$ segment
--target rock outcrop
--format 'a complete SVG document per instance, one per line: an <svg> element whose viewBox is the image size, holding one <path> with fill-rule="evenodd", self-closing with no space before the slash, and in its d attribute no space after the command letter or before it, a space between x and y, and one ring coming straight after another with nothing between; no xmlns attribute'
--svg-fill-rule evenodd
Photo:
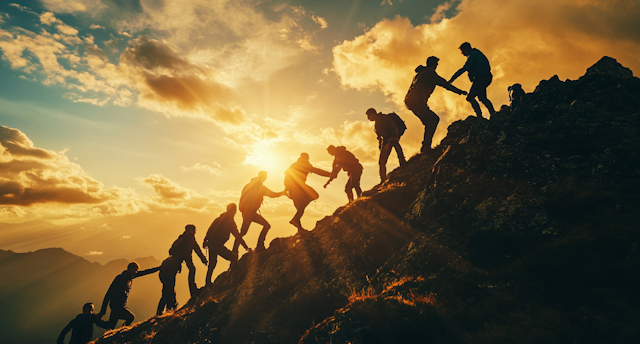
<svg viewBox="0 0 640 344"><path fill-rule="evenodd" d="M437 159L422 155L414 156L407 165L392 172L388 181L366 192L364 197L319 222L311 234L274 240L265 253L244 255L236 268L219 276L214 284L179 310L105 335L97 343L539 343L630 343L640 337L640 299L637 295L637 282L640 278L640 214L640 79L606 56L578 80L560 81L557 76L541 82L533 93L527 94L516 110L505 106L489 121L472 117L451 124L447 136L436 149Z"/></svg>

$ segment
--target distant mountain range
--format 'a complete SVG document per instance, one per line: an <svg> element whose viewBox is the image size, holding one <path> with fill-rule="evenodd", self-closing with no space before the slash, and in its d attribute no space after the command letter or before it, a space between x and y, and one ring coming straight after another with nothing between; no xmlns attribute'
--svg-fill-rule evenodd
<svg viewBox="0 0 640 344"><path fill-rule="evenodd" d="M53 343L64 326L81 312L82 305L87 302L93 302L98 312L105 293L114 277L124 270L129 261L124 259L115 260L104 265L93 263L59 248L48 248L32 252L22 253L0 250L0 343L29 344ZM129 300L129 307L136 315L136 321L141 321L155 314L155 310L161 295L161 284L156 273L134 280ZM184 300L188 295L186 272L179 276L178 288L179 298ZM135 259L143 269L158 266L161 262L152 257ZM95 336L102 335L102 330L96 327Z"/></svg>

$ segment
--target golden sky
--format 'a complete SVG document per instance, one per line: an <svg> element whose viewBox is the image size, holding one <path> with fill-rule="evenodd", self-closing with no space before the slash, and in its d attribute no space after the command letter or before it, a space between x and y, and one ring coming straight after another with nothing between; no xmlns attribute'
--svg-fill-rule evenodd
<svg viewBox="0 0 640 344"><path fill-rule="evenodd" d="M347 146L365 166L363 189L377 184L377 139L364 113L369 106L383 112L396 111L410 127L401 142L408 157L418 152L423 126L401 103L417 67L432 55L440 57L439 74L447 79L466 61L457 48L465 40L485 53L491 62L494 80L487 93L497 109L508 102L507 86L520 82L528 93L542 80L557 74L561 80L578 78L603 55L611 56L636 73L640 68L640 5L639 1L541 0L383 1L208 1L34 0L0 4L0 71L3 82L0 91L0 223L0 248L24 251L57 245L93 261L149 256L165 259L169 246L188 222L197 225L199 242L208 226L229 202L237 202L241 188L262 169L270 172L266 185L274 191L283 190L283 172L303 152L308 152L315 166L330 169L331 159L325 149L330 144ZM345 175L323 190L324 178L311 175L309 182L320 194L302 219L307 228L346 202L343 190ZM460 96L437 88L428 104L441 118L434 143L444 138L448 124L473 114L470 105ZM274 225L267 240L296 233L288 222L296 210L286 197L265 201L261 213ZM249 245L254 246L260 229L254 224L247 237ZM467 90L470 83L462 76L453 84ZM389 165L398 166L394 154Z"/></svg>

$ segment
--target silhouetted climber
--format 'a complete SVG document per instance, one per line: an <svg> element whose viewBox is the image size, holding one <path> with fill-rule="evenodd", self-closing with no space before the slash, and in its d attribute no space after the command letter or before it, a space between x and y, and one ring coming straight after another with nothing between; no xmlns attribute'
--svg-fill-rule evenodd
<svg viewBox="0 0 640 344"><path fill-rule="evenodd" d="M298 233L306 231L302 226L301 219L307 206L313 201L318 199L319 195L313 188L306 184L306 181L309 173L314 173L326 177L330 177L331 173L312 166L309 161L309 156L306 152L301 154L297 161L288 168L285 172L285 177L284 181L285 189L292 200L297 211L290 222L293 225L298 229Z"/></svg>
<svg viewBox="0 0 640 344"><path fill-rule="evenodd" d="M110 316L106 326L110 329L114 329L120 319L125 320L124 326L129 326L133 321L135 316L126 306L133 279L147 275L158 271L160 267L139 271L139 265L135 262L131 262L121 274L115 277L108 290L105 295L100 312L96 315L101 320L106 312L107 304L111 310Z"/></svg>
<svg viewBox="0 0 640 344"><path fill-rule="evenodd" d="M360 182L363 170L363 166L359 162L357 158L343 146L336 147L331 144L327 149L328 153L334 157L331 176L329 180L324 186L325 189L335 177L336 178L340 170L344 170L348 173L349 178L345 187L345 191L348 197L349 202L353 202L354 198L352 189L355 189L357 197L361 197L362 193Z"/></svg>
<svg viewBox="0 0 640 344"><path fill-rule="evenodd" d="M173 256L170 256L162 262L159 271L159 278L163 286L161 299L160 299L156 315L162 315L165 309L168 311L177 309L177 303L175 287L176 280L176 276L180 269L182 261Z"/></svg>
<svg viewBox="0 0 640 344"><path fill-rule="evenodd" d="M267 188L263 184L267 177L267 171L260 171L257 177L254 178L243 188L238 208L241 211L243 220L240 232L241 236L245 236L251 223L255 222L263 226L257 243L256 252L260 252L265 250L264 243L268 232L271 226L258 212L265 196L274 198L286 195L286 191L276 193ZM236 237L233 248L233 253L237 255L240 242Z"/></svg>
<svg viewBox="0 0 640 344"><path fill-rule="evenodd" d="M475 98L477 97L487 108L492 117L495 113L494 107L487 97L486 90L492 81L492 77L491 68L488 60L484 54L476 48L472 48L468 42L464 42L459 48L462 54L468 58L463 67L460 69L449 79L450 84L466 71L472 84L466 100L471 103L472 107L479 118L483 118L481 109Z"/></svg>
<svg viewBox="0 0 640 344"><path fill-rule="evenodd" d="M526 94L524 90L522 88L521 84L517 83L513 85L508 87L508 92L511 103L511 108L513 109L517 108L517 107L523 98Z"/></svg>
<svg viewBox="0 0 640 344"><path fill-rule="evenodd" d="M192 259L192 251L195 251L200 258L203 264L207 265L207 260L196 241L195 236L196 228L193 224L185 225L185 231L175 240L170 249L169 254L177 258L181 264L183 260L186 264L189 271L188 278L189 289L191 297L195 296L199 291L195 281L196 269Z"/></svg>
<svg viewBox="0 0 640 344"><path fill-rule="evenodd" d="M69 331L72 331L69 344L85 344L93 340L93 324L105 329L109 329L107 323L101 320L98 316L94 314L94 307L93 303L85 303L82 309L82 313L72 320L69 323L61 332L57 339L57 344L64 344L64 338Z"/></svg>
<svg viewBox="0 0 640 344"><path fill-rule="evenodd" d="M237 211L237 207L235 203L231 203L226 207L227 211L223 213L213 221L208 230L203 243L203 248L208 248L209 258L209 263L205 281L207 286L212 284L211 278L214 269L217 264L217 257L220 256L229 261L233 267L238 260L238 256L224 246L232 234L248 252L250 249L238 231L234 218Z"/></svg>
<svg viewBox="0 0 640 344"><path fill-rule="evenodd" d="M415 70L416 74L404 100L406 107L414 113L421 121L425 127L424 135L421 149L421 153L428 153L432 151L431 147L431 143L439 121L439 117L428 107L427 102L430 96L433 92L436 86L440 86L452 92L463 95L468 93L457 88L438 75L435 70L437 69L439 58L432 56L426 60L426 67L422 66L418 66Z"/></svg>
<svg viewBox="0 0 640 344"><path fill-rule="evenodd" d="M386 166L392 148L394 148L397 154L400 166L404 165L406 162L402 148L399 142L400 137L406 129L403 121L394 113L387 115L378 112L373 108L369 108L366 113L368 119L375 122L375 130L379 143L380 155L378 165L379 163L379 171L381 182L383 182L387 179ZM396 121L391 116L397 117ZM402 127L398 126L402 123Z"/></svg>

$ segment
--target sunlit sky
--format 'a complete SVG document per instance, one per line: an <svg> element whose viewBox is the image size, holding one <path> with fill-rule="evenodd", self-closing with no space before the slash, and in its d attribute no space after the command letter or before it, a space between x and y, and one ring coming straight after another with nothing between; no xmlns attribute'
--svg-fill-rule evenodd
<svg viewBox="0 0 640 344"><path fill-rule="evenodd" d="M530 93L540 81L556 74L563 80L577 78L603 55L611 56L636 73L640 70L640 6L638 1L552 0L464 0L460 1L412 0L299 1L123 0L36 0L0 3L0 150L0 248L23 252L56 245L92 261L149 256L165 259L170 245L188 223L196 224L200 243L208 226L230 202L238 202L241 188L262 169L270 172L266 185L276 192L283 189L283 172L304 151L315 166L330 169L331 157L326 151L327 145L344 145L364 163L363 190L377 185L377 144L372 124L363 114L369 106L383 112L396 111L410 127L401 142L408 157L417 152L423 128L415 116L404 108L402 101L417 67L433 54L441 59L437 72L447 80L466 61L457 48L465 40L485 53L491 62L495 80L487 92L497 109L508 102L507 86L518 82ZM312 174L308 180L321 197L309 207L302 222L308 228L346 202L344 174L325 190L321 187L327 179ZM448 124L473 114L469 104L455 94L437 88L428 104L441 118L434 144L444 138ZM295 211L291 201L284 197L266 201L261 212L274 225L266 241L296 233L289 222ZM255 246L260 226L253 224L246 239L250 246ZM465 90L471 85L464 76L453 84ZM390 159L390 170L398 165L394 152Z"/></svg>

